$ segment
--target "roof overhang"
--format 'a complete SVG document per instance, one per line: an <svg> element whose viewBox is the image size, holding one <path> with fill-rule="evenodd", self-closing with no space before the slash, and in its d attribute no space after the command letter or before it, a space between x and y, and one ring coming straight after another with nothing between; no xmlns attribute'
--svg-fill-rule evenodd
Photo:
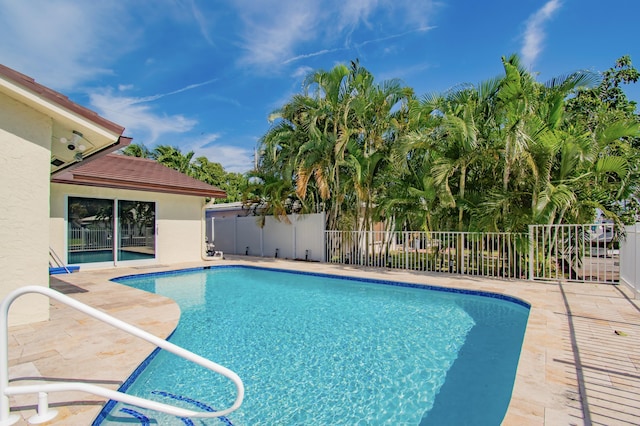
<svg viewBox="0 0 640 426"><path fill-rule="evenodd" d="M131 139L122 137L123 127L100 116L95 112L71 101L67 97L36 82L31 78L7 67L0 65L0 92L51 118L52 122L51 159L51 173L67 168L71 165L89 158L98 153L105 150L109 152L127 145Z"/></svg>
<svg viewBox="0 0 640 426"><path fill-rule="evenodd" d="M131 142L132 138L121 136L111 145L105 147L99 151L94 152L90 156L86 156L81 160L76 160L65 164L57 168L51 172L52 179L66 172L68 172L78 167L83 164L96 160L110 153L128 146ZM52 153L52 159L54 158Z"/></svg>
<svg viewBox="0 0 640 426"><path fill-rule="evenodd" d="M107 179L92 177L88 177L80 175L74 174L72 181L63 180L56 178L51 181L54 183L63 183L75 185L107 188L129 190L149 192L183 195L212 198L226 198L226 192L222 190L205 190L194 188L187 188L183 187L179 188L172 187L160 184L138 183L115 179L111 178Z"/></svg>
<svg viewBox="0 0 640 426"><path fill-rule="evenodd" d="M102 156L97 160L83 162L56 173L52 175L51 182L55 183L152 192L215 198L226 198L225 191L158 163L154 160L113 154Z"/></svg>

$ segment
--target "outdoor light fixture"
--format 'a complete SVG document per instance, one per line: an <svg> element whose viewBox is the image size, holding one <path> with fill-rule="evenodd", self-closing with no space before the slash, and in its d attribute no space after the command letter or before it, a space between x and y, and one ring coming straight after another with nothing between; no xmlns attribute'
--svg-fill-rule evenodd
<svg viewBox="0 0 640 426"><path fill-rule="evenodd" d="M68 149L71 151L77 150L81 152L86 151L86 146L80 143L81 139L83 138L83 134L73 129L72 134L72 139L70 140L65 137L61 137L59 140L61 144L66 144Z"/></svg>

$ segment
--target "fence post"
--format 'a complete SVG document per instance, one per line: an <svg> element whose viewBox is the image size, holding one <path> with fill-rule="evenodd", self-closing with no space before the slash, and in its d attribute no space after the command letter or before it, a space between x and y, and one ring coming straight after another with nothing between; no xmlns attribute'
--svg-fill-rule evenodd
<svg viewBox="0 0 640 426"><path fill-rule="evenodd" d="M323 245L322 247L324 255L324 262L328 262L329 261L328 250L328 243L327 245L328 236L326 228L326 216L324 211L322 211L321 214L321 222L323 225Z"/></svg>
<svg viewBox="0 0 640 426"><path fill-rule="evenodd" d="M403 233L403 246L405 257L404 269L408 271L409 259L409 250L407 242L408 242L408 234L405 230Z"/></svg>
<svg viewBox="0 0 640 426"><path fill-rule="evenodd" d="M460 247L457 249L460 250L459 260L460 258L460 264L458 268L461 274L465 274L466 273L465 262L465 233L460 232L460 236L461 234L460 243Z"/></svg>
<svg viewBox="0 0 640 426"><path fill-rule="evenodd" d="M534 277L534 245L533 247L534 241L534 225L528 225L529 231L529 262L528 279L533 281Z"/></svg>
<svg viewBox="0 0 640 426"><path fill-rule="evenodd" d="M292 227L292 253L293 251L292 259L295 260L297 259L297 255L296 236L296 224L295 219L294 219Z"/></svg>
<svg viewBox="0 0 640 426"><path fill-rule="evenodd" d="M264 226L260 228L260 256L263 257L264 257Z"/></svg>

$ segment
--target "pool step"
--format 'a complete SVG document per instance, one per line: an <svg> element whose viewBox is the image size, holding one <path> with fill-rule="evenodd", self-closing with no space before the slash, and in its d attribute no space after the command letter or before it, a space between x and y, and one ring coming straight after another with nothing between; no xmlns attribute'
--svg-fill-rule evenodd
<svg viewBox="0 0 640 426"><path fill-rule="evenodd" d="M215 412L217 411L204 403L190 398L174 394L164 391L152 391L151 394L157 395L184 402L197 407L206 412ZM144 414L136 410L125 407L118 410L121 412L130 415L140 421L141 426L151 426L151 419ZM177 417L182 421L185 426L195 426L195 423L190 418L184 417ZM226 417L223 416L218 418L221 422L228 426L233 426L233 423Z"/></svg>

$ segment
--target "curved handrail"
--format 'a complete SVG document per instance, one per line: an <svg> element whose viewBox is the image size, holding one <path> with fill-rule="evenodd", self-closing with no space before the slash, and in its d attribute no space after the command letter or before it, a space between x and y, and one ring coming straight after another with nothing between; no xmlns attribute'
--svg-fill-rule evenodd
<svg viewBox="0 0 640 426"><path fill-rule="evenodd" d="M3 325L0 329L0 425L13 424L9 415L10 409L8 396L21 394L68 391L81 391L140 407L154 410L177 416L203 418L212 418L224 416L238 409L242 403L244 396L244 386L239 376L234 372L227 368L138 328L49 288L36 286L26 286L13 291L7 295L0 306L0 313ZM40 293L110 325L142 339L172 353L228 378L235 384L237 393L236 399L231 407L223 410L212 412L201 412L189 410L158 402L153 401L94 385L78 382L50 383L34 385L9 386L8 367L8 314L11 303L20 296L30 293Z"/></svg>

